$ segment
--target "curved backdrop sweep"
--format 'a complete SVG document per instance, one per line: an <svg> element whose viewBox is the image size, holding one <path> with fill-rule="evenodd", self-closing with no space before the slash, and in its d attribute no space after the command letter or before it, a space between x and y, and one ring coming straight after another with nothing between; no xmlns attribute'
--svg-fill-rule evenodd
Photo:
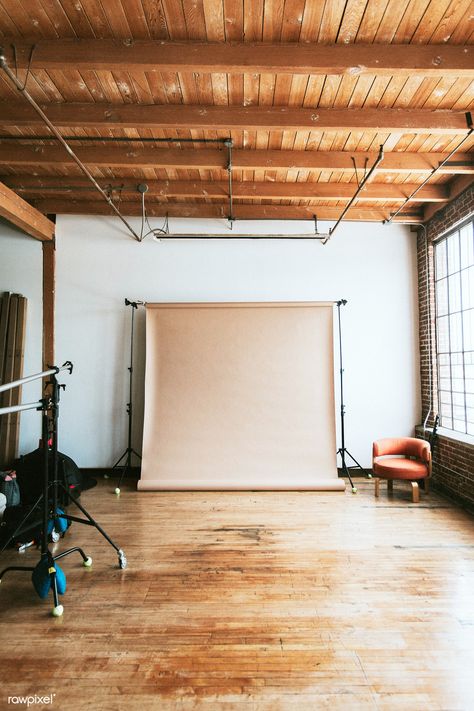
<svg viewBox="0 0 474 711"><path fill-rule="evenodd" d="M333 303L161 303L146 305L146 342L145 409L142 470L138 490L244 490L273 489L344 490L344 481L337 478L335 424L333 339Z"/></svg>

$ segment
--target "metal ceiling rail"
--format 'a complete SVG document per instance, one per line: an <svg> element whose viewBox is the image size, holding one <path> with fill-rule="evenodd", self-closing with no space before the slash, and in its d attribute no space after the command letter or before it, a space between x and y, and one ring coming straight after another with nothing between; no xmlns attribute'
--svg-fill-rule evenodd
<svg viewBox="0 0 474 711"><path fill-rule="evenodd" d="M58 130L52 123L33 98L19 80L13 71L9 67L3 52L3 48L0 48L0 66L15 86L19 92L23 94L26 99L36 112L42 119L51 132L62 145L87 178L88 178L110 207L125 225L135 239L139 242L139 237L126 219L122 215L112 200L100 186L88 169L77 156Z"/></svg>
<svg viewBox="0 0 474 711"><path fill-rule="evenodd" d="M383 224L390 224L393 219L398 215L406 204L415 197L415 196L431 179L449 160L455 153L457 153L464 144L470 137L474 131L471 114L468 112L466 115L466 121L468 126L468 130L466 134L456 147L448 154L444 160L439 163L437 167L432 170L429 174L403 202L395 212L391 214L389 219L383 221Z"/></svg>
<svg viewBox="0 0 474 711"><path fill-rule="evenodd" d="M373 174L384 157L383 145L380 145L379 153L374 163L359 184L357 189L332 228L330 228L327 234L322 241L323 245L327 243L334 233L348 211Z"/></svg>

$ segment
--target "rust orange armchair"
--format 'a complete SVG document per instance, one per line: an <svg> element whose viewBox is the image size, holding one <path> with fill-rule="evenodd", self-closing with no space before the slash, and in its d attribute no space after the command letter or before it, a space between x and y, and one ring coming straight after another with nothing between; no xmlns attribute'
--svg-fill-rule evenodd
<svg viewBox="0 0 474 711"><path fill-rule="evenodd" d="M412 491L412 498L414 503L419 503L419 490L418 481L423 479L425 492L427 492L432 469L431 458L431 450L429 442L415 438L406 437L402 438L384 438L373 443L373 458L372 465L375 481L375 496L379 497L380 479L386 479L388 490L393 490L393 479L406 480L411 481Z"/></svg>

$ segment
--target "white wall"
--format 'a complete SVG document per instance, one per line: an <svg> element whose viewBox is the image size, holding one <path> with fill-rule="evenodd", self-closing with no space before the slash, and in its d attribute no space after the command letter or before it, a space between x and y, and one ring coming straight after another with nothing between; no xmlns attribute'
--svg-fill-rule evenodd
<svg viewBox="0 0 474 711"><path fill-rule="evenodd" d="M42 371L42 246L40 242L25 235L0 220L0 293L7 291L21 294L27 298L27 317L24 367L24 376ZM20 413L20 437L19 448L21 454L36 449L41 432L41 415L33 410ZM41 398L41 380L23 385L22 402L33 402Z"/></svg>
<svg viewBox="0 0 474 711"><path fill-rule="evenodd" d="M57 222L56 352L58 363L70 358L74 364L74 375L63 377L68 386L61 403L60 448L83 466L111 466L125 449L127 428L125 405L128 400L129 335L131 308L124 305L124 298L147 301L228 301L349 300L342 311L345 372L346 446L363 466L370 466L371 442L381 436L412 434L414 425L420 421L415 237L406 227L343 222L328 245L305 241L195 241L135 242L116 218L59 216ZM144 311L138 310L136 322L136 379L134 447L140 452L143 401ZM234 230L267 232L302 231L296 223L238 223ZM228 232L220 220L191 221L192 230ZM171 230L183 232L187 221L171 220Z"/></svg>

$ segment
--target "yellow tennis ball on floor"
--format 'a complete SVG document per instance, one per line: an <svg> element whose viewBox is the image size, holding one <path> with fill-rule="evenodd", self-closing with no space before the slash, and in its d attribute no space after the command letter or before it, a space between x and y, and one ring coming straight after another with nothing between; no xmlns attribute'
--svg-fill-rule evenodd
<svg viewBox="0 0 474 711"><path fill-rule="evenodd" d="M115 494L118 495L122 492L121 491L119 487L116 487L115 490Z"/></svg>

